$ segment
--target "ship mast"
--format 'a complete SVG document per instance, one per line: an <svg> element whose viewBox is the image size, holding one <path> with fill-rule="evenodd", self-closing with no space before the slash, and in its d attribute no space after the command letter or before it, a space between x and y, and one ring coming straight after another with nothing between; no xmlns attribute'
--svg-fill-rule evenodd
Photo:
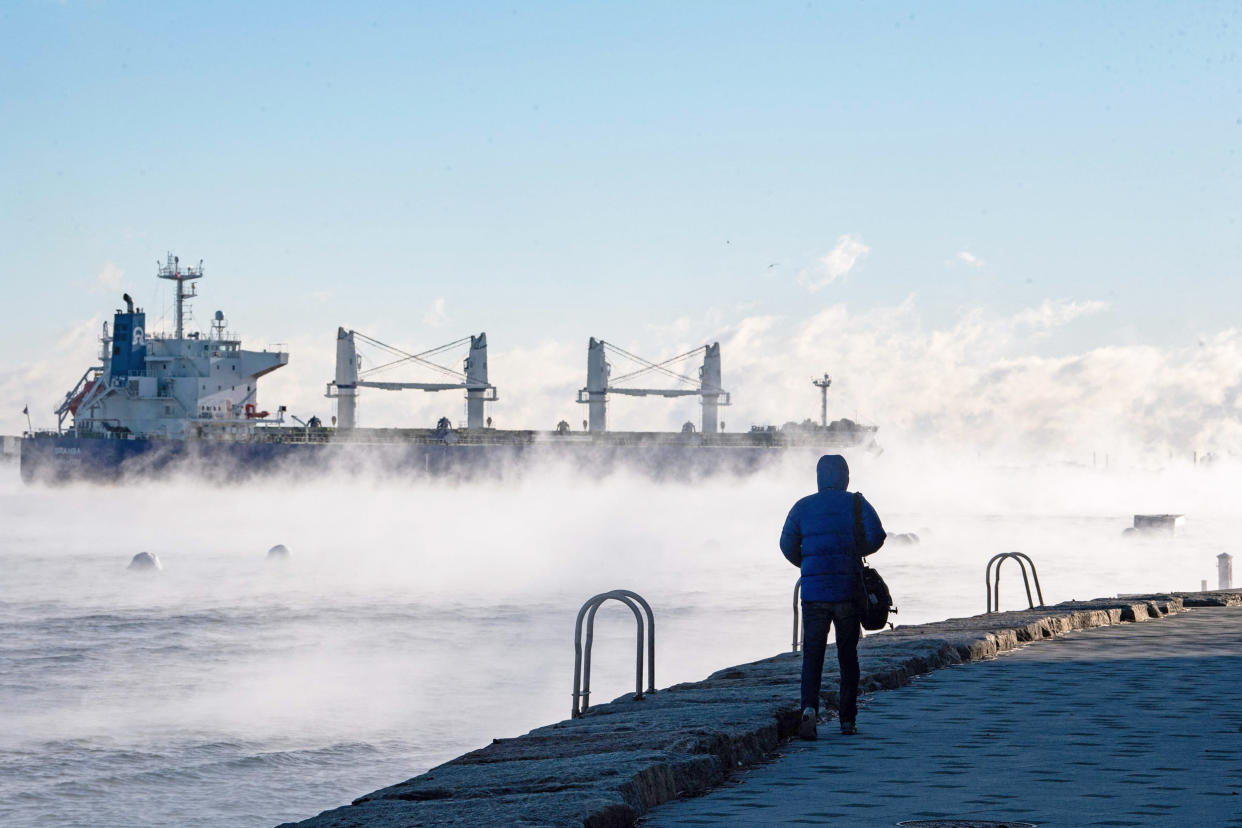
<svg viewBox="0 0 1242 828"><path fill-rule="evenodd" d="M182 339L184 335L184 324L185 302L197 296L196 285L191 285L190 292L185 291L185 282L200 278L204 275L203 265L201 259L197 268L188 266L183 269L179 263L179 257L175 256L170 252L164 265L157 264L158 269L157 278L172 280L176 282L175 313L176 339Z"/></svg>
<svg viewBox="0 0 1242 828"><path fill-rule="evenodd" d="M821 426L827 427L827 390L831 383L829 375L825 372L822 379L812 379L812 384L821 389Z"/></svg>

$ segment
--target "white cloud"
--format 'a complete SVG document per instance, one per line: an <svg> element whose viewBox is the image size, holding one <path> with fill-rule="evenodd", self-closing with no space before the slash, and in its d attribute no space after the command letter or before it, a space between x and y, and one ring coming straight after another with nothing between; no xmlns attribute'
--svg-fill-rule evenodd
<svg viewBox="0 0 1242 828"><path fill-rule="evenodd" d="M746 337L746 347L722 337L726 387L734 394L733 422L781 422L815 415L816 399L808 378L826 369L835 379L829 395L829 418L844 416L881 425L881 443L899 440L940 445L973 456L982 450L1045 460L1090 459L1092 452L1166 460L1170 451L1188 457L1191 450L1242 453L1242 335L1232 329L1184 347L1105 346L1066 356L1041 356L1036 346L1052 327L1108 307L1100 302L1049 302L1004 318L975 308L945 327L925 328L917 308L909 300L899 306L852 314L844 305L831 306L803 320L781 321L766 338Z"/></svg>
<svg viewBox="0 0 1242 828"><path fill-rule="evenodd" d="M1109 306L1107 302L1094 300L1078 302L1074 301L1054 302L1046 299L1039 307L1024 310L1014 316L1013 321L1017 324L1039 330L1046 330L1063 326L1076 319L1108 310Z"/></svg>
<svg viewBox="0 0 1242 828"><path fill-rule="evenodd" d="M833 249L819 259L817 269L813 271L804 271L799 275L799 280L809 291L814 292L849 274L859 262L869 254L871 248L856 237L847 234L840 237Z"/></svg>
<svg viewBox="0 0 1242 828"><path fill-rule="evenodd" d="M111 262L106 262L98 274L95 281L94 288L99 291L111 293L117 291L121 288L124 271L120 268Z"/></svg>
<svg viewBox="0 0 1242 828"><path fill-rule="evenodd" d="M439 327L447 321L447 316L445 308L446 304L444 297L439 297L434 300L431 307L423 316L423 323L431 327Z"/></svg>
<svg viewBox="0 0 1242 828"><path fill-rule="evenodd" d="M961 250L956 255L957 260L977 269L981 269L985 264L983 260L974 254L967 250Z"/></svg>
<svg viewBox="0 0 1242 828"><path fill-rule="evenodd" d="M97 362L101 324L105 319L100 315L58 331L37 358L12 369L0 369L0 399L9 403L0 413L0 434L19 434L26 430L26 418L20 413L23 406L28 405L35 429L54 428L56 421L52 413L87 367Z"/></svg>

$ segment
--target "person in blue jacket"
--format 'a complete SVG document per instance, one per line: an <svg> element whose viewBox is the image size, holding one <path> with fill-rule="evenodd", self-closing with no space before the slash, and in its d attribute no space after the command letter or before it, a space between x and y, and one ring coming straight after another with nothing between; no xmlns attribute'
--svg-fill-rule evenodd
<svg viewBox="0 0 1242 828"><path fill-rule="evenodd" d="M824 455L817 463L818 492L799 499L790 510L780 537L780 549L789 562L800 567L803 626L803 658L801 680L802 717L798 735L805 739L815 739L824 659L829 628L835 625L838 663L840 670L839 719L842 734L856 734L857 697L860 673L857 652L860 630L856 600L859 594L861 558L880 549L887 535L874 508L860 494L862 537L855 532L854 495L846 490L849 480L848 464L841 455Z"/></svg>

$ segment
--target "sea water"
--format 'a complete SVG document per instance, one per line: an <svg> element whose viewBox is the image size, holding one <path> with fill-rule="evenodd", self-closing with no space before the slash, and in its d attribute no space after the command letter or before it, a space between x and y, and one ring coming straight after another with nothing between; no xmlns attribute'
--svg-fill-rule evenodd
<svg viewBox="0 0 1242 828"><path fill-rule="evenodd" d="M581 603L596 592L625 587L644 594L657 613L657 685L701 679L717 669L790 650L795 569L781 558L775 541L792 500L814 489L811 461L799 457L749 477L660 482L620 472L599 480L588 471L552 467L470 484L368 477L272 477L235 485L193 476L121 486L26 487L11 465L0 469L0 824L8 826L265 826L310 816L480 746L567 717L571 704L574 617ZM1131 471L896 461L890 456L857 460L854 483L872 500L891 532L916 532L918 545L885 547L872 561L889 581L905 625L984 611L984 564L997 552L1023 550L1036 561L1046 602L1215 585L1215 559L1242 530L1230 492L1238 491L1232 470L1185 467ZM599 612L592 682L594 703L617 697L633 686L634 622L627 609L614 602ZM1121 537L1134 512L1187 512L1176 536ZM1026 606L1016 566L1003 574L1002 609ZM159 555L161 571L131 572L126 565L141 550ZM267 560L266 551L279 542L293 551L288 560Z"/></svg>

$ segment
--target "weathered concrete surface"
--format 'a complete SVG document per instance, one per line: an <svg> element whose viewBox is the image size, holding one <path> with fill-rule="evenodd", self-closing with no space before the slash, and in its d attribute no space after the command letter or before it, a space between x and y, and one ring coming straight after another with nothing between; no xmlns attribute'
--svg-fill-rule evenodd
<svg viewBox="0 0 1242 828"><path fill-rule="evenodd" d="M800 654L789 653L718 671L703 681L676 685L636 702L628 697L593 708L581 719L567 720L473 751L412 779L372 793L296 825L305 828L385 828L403 826L486 824L563 826L629 826L655 806L680 797L703 793L724 782L731 774L764 760L795 731L798 719ZM1242 591L1141 596L1066 603L1034 610L969 617L897 629L867 636L860 646L863 692L903 687L916 676L944 667L995 657L998 653L1081 629L1156 619L1191 606L1229 606L1242 604ZM824 710L836 710L835 659L828 658L825 671Z"/></svg>
<svg viewBox="0 0 1242 828"><path fill-rule="evenodd" d="M1158 623L1126 624L1077 631L991 659L925 674L906 686L867 696L859 718L860 735L846 738L829 725L816 742L788 741L773 760L734 774L727 783L703 796L665 803L646 813L643 828L686 828L705 825L752 826L790 825L891 826L910 820L939 820L944 825L1032 823L1047 828L1212 826L1242 828L1242 608L1213 607L1180 613Z"/></svg>

